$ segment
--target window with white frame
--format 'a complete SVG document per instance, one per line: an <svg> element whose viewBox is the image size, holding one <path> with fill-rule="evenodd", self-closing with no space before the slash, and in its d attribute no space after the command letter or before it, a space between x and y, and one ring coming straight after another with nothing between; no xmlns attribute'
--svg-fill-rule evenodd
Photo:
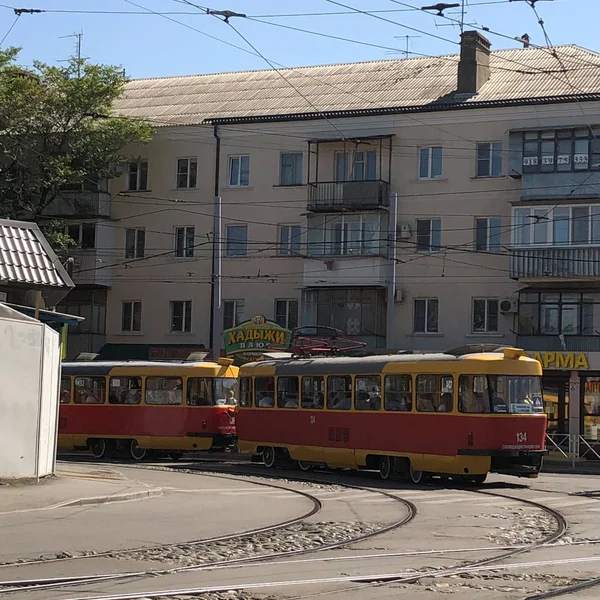
<svg viewBox="0 0 600 600"><path fill-rule="evenodd" d="M230 225L226 227L226 257L243 257L247 256L247 225Z"/></svg>
<svg viewBox="0 0 600 600"><path fill-rule="evenodd" d="M122 301L122 309L121 332L140 332L141 330L142 301Z"/></svg>
<svg viewBox="0 0 600 600"><path fill-rule="evenodd" d="M229 156L229 187L249 187L250 155L240 155L238 156Z"/></svg>
<svg viewBox="0 0 600 600"><path fill-rule="evenodd" d="M368 151L340 152L336 152L335 157L335 181L341 182L346 181L356 181L377 180L377 151L373 150Z"/></svg>
<svg viewBox="0 0 600 600"><path fill-rule="evenodd" d="M600 127L583 127L585 128L536 131L528 131L523 133L523 173L563 172L595 170L600 169Z"/></svg>
<svg viewBox="0 0 600 600"><path fill-rule="evenodd" d="M419 165L419 179L434 179L441 178L442 174L442 147L440 146L420 148Z"/></svg>
<svg viewBox="0 0 600 600"><path fill-rule="evenodd" d="M498 299L480 298L474 298L472 304L472 333L498 333L498 328L499 303Z"/></svg>
<svg viewBox="0 0 600 600"><path fill-rule="evenodd" d="M191 332L192 308L192 300L177 300L170 302L170 316L171 326L170 331L174 333L187 333Z"/></svg>
<svg viewBox="0 0 600 600"><path fill-rule="evenodd" d="M298 300L294 299L275 299L275 321L281 326L290 330L296 328L298 325Z"/></svg>
<svg viewBox="0 0 600 600"><path fill-rule="evenodd" d="M96 236L96 227L95 223L75 223L65 226L65 233L71 238L83 249L91 249L95 248Z"/></svg>
<svg viewBox="0 0 600 600"><path fill-rule="evenodd" d="M569 206L523 207L513 209L513 244L517 246L544 245L552 246L571 245L600 245L600 205L567 205Z"/></svg>
<svg viewBox="0 0 600 600"><path fill-rule="evenodd" d="M441 248L441 219L422 219L417 221L417 231L416 250L419 252L438 252Z"/></svg>
<svg viewBox="0 0 600 600"><path fill-rule="evenodd" d="M475 250L482 252L499 252L501 249L501 221L499 217L491 217L479 218L475 218Z"/></svg>
<svg viewBox="0 0 600 600"><path fill-rule="evenodd" d="M502 175L502 142L482 142L477 144L477 168L476 172L478 177L498 177Z"/></svg>
<svg viewBox="0 0 600 600"><path fill-rule="evenodd" d="M303 177L303 154L300 152L296 153L281 153L280 178L280 186L293 186L302 185Z"/></svg>
<svg viewBox="0 0 600 600"><path fill-rule="evenodd" d="M414 300L414 310L413 329L415 333L437 333L439 328L438 315L439 302L437 298L419 298Z"/></svg>
<svg viewBox="0 0 600 600"><path fill-rule="evenodd" d="M292 224L290 225L284 224L286 225L279 225L279 241L278 254L282 256L299 255L301 252L301 226Z"/></svg>
<svg viewBox="0 0 600 600"><path fill-rule="evenodd" d="M179 158L177 161L177 166L176 187L179 189L195 188L197 183L197 158Z"/></svg>
<svg viewBox="0 0 600 600"><path fill-rule="evenodd" d="M143 258L145 251L145 230L141 228L128 228L125 232L125 258Z"/></svg>
<svg viewBox="0 0 600 600"><path fill-rule="evenodd" d="M223 331L235 327L244 321L245 309L245 300L236 299L238 300L225 300L223 303Z"/></svg>
<svg viewBox="0 0 600 600"><path fill-rule="evenodd" d="M195 226L183 226L181 227L176 227L174 233L174 256L180 258L189 258L194 256L195 240Z"/></svg>
<svg viewBox="0 0 600 600"><path fill-rule="evenodd" d="M142 191L148 189L148 160L140 160L140 161L128 163L127 182L127 189L130 191Z"/></svg>
<svg viewBox="0 0 600 600"><path fill-rule="evenodd" d="M307 251L309 255L314 256L373 255L381 255L385 250L385 229L387 222L382 215L369 213L342 215L338 214L320 215L309 215L307 222Z"/></svg>

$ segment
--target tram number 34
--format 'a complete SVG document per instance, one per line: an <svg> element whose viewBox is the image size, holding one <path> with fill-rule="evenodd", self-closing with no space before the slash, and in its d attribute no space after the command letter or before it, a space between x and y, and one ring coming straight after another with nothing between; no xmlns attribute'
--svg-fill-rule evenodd
<svg viewBox="0 0 600 600"><path fill-rule="evenodd" d="M522 443L527 441L527 433L525 432L517 432L516 435L516 440L518 443Z"/></svg>

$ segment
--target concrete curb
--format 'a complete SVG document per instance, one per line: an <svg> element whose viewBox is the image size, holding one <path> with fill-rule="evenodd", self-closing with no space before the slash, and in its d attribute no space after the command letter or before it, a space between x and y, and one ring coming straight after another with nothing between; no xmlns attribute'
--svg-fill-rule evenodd
<svg viewBox="0 0 600 600"><path fill-rule="evenodd" d="M92 497L80 498L63 502L46 508L61 508L77 506L81 506L131 501L161 496L164 494L162 487L157 489L124 493L118 494Z"/></svg>

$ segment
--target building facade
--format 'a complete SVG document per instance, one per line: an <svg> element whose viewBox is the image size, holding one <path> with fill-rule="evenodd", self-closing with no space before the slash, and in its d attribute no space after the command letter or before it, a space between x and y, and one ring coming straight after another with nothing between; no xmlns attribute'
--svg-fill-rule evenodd
<svg viewBox="0 0 600 600"><path fill-rule="evenodd" d="M556 56L539 47L490 52L490 43L476 31L462 34L461 55L306 68L132 81L117 108L122 114L147 119L157 128L153 141L143 147L130 149L132 160L110 184L107 209L94 220L77 220L82 244L94 224L94 245L80 251L74 274L81 297L66 301L72 314L78 305L92 317L79 335L80 349L114 357L179 357L194 348L222 349L221 331L260 313L288 328L304 325L333 327L376 350L443 350L469 344L520 345L530 352L600 352L600 266L600 140L600 56L575 46L558 47ZM572 381L571 369L564 368L563 381ZM215 219L217 196L221 218Z"/></svg>

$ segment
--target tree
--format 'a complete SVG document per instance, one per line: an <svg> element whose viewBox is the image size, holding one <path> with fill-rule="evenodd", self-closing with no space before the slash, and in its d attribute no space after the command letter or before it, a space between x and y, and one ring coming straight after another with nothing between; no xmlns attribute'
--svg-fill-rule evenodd
<svg viewBox="0 0 600 600"><path fill-rule="evenodd" d="M151 139L152 129L146 122L117 115L113 108L115 102L123 93L128 80L120 67L92 64L84 60L72 59L64 66L52 66L37 61L31 70L17 66L18 49L0 50L0 218L38 220L65 187L72 189L98 189L97 184L116 175L122 165L129 158L123 154L126 145L145 143Z"/></svg>

